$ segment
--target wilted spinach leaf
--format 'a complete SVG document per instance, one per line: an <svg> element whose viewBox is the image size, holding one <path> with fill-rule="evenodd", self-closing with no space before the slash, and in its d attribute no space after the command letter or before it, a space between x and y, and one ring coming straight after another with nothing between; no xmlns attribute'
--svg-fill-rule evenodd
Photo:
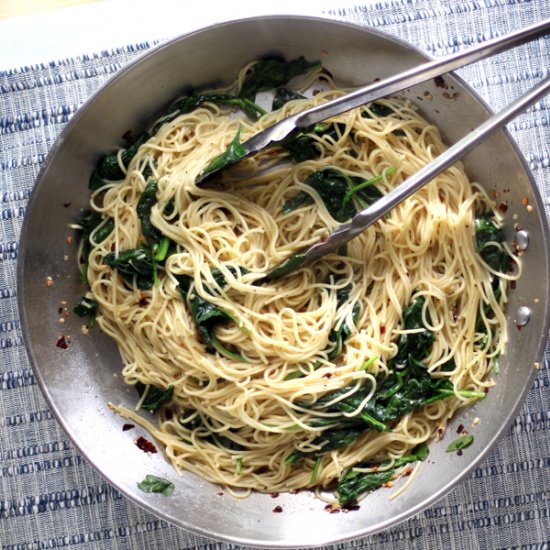
<svg viewBox="0 0 550 550"><path fill-rule="evenodd" d="M120 180L124 178L124 173L119 164L117 154L110 154L108 155L103 155L100 159L95 170L92 174L89 185L90 190L95 190L103 184L103 180ZM122 151L121 156L122 165L127 168L141 145L145 143L152 135L148 132L144 132L127 148Z"/></svg>
<svg viewBox="0 0 550 550"><path fill-rule="evenodd" d="M338 221L343 222L354 216L358 212L351 198L354 196L360 197L362 208L378 200L383 195L372 183L380 180L382 175L367 181L361 178L352 177L335 168L327 168L314 172L306 178L305 183L313 188L319 195L331 216ZM302 190L296 196L285 203L282 209L284 214L289 213L301 206L314 203L312 195Z"/></svg>
<svg viewBox="0 0 550 550"><path fill-rule="evenodd" d="M333 328L329 336L329 347L330 351L328 355L329 359L333 359L340 354L343 348L344 344L350 336L359 316L360 310L359 302L355 302L352 309L352 322L354 326L349 326L347 322L342 322L338 328ZM337 310L343 306L348 300L353 287L351 283L336 291L337 303Z"/></svg>
<svg viewBox="0 0 550 550"><path fill-rule="evenodd" d="M177 275L176 278L179 284L178 289L184 300L190 309L191 315L196 325L199 337L206 347L207 351L212 352L216 350L221 354L229 358L237 360L244 361L245 359L239 354L226 348L218 339L215 334L215 328L228 322L232 322L239 326L239 320L235 318L232 314L212 303L206 300L197 294L191 292L193 279L186 275ZM215 269L211 272L218 286L225 287L225 279L220 270ZM230 267L230 271L235 275L237 272L236 268ZM240 273L247 272L242 267Z"/></svg>
<svg viewBox="0 0 550 550"><path fill-rule="evenodd" d="M80 317L89 317L89 321L88 323L90 327L94 326L95 324L98 306L97 301L92 298L90 298L83 296L79 302L73 306L73 313Z"/></svg>
<svg viewBox="0 0 550 550"><path fill-rule="evenodd" d="M143 481L137 483L138 488L144 492L149 493L157 493L161 494L165 496L169 496L173 494L175 487L173 483L163 478L149 474L147 474Z"/></svg>
<svg viewBox="0 0 550 550"><path fill-rule="evenodd" d="M497 226L492 218L486 216L475 218L475 235L478 252L485 263L494 270L500 273L508 273L510 262L510 257L502 245L504 241L504 237L501 229Z"/></svg>
<svg viewBox="0 0 550 550"><path fill-rule="evenodd" d="M158 190L158 184L156 180L150 180L147 184L138 201L136 208L136 212L141 224L142 234L154 242L158 242L161 240L162 236L161 232L151 223L150 217L152 208L157 202L156 194Z"/></svg>
<svg viewBox="0 0 550 550"><path fill-rule="evenodd" d="M365 429L364 426L339 429L327 430L313 440L312 445L321 447L319 450L312 453L305 453L298 450L291 453L285 460L285 464L294 464L298 462L305 456L312 454L316 456L338 449L345 447L353 443Z"/></svg>
<svg viewBox="0 0 550 550"><path fill-rule="evenodd" d="M141 408L149 411L154 414L162 405L170 401L173 395L174 390L174 386L170 385L165 389L152 385L146 385L141 382L137 382L135 385L136 389L141 397L147 391L145 398L141 403Z"/></svg>
<svg viewBox="0 0 550 550"><path fill-rule="evenodd" d="M242 126L240 126L235 137L224 152L218 155L209 163L200 176L202 178L207 177L210 173L227 168L243 159L246 155L246 150L241 143Z"/></svg>
<svg viewBox="0 0 550 550"><path fill-rule="evenodd" d="M373 102L367 106L375 117L386 117L395 114L395 111L390 107L377 102ZM365 118L372 118L370 113L366 110L361 114Z"/></svg>
<svg viewBox="0 0 550 550"><path fill-rule="evenodd" d="M89 255L94 245L98 245L106 239L114 229L114 219L109 217L106 221L97 211L85 211L79 218L77 223L81 227L80 232L80 237L82 241L82 256L81 260L83 265L81 275L83 282L87 282L87 277L88 261ZM91 233L98 228L94 235L93 244L90 240Z"/></svg>
<svg viewBox="0 0 550 550"><path fill-rule="evenodd" d="M474 439L474 435L463 435L450 443L445 452L451 452L458 451L464 449L468 447L473 443Z"/></svg>
<svg viewBox="0 0 550 550"><path fill-rule="evenodd" d="M294 60L286 61L279 58L269 58L261 60L254 64L246 76L238 96L242 98L247 98L253 101L256 95L259 91L271 90L286 84L288 81L297 76L320 66L320 62L309 62L302 56Z"/></svg>
<svg viewBox="0 0 550 550"><path fill-rule="evenodd" d="M135 281L137 287L142 290L151 289L155 281L157 270L156 264L153 258L151 249L145 246L141 246L136 248L120 251L117 257L113 251L104 257L104 262L111 267L117 270L122 277L131 284Z"/></svg>
<svg viewBox="0 0 550 550"><path fill-rule="evenodd" d="M392 464L389 460L378 465L378 469L372 472L364 473L351 469L340 478L338 485L338 493L339 501L342 506L348 506L356 502L361 495L379 488L392 479L396 474L397 469L409 463L425 460L429 454L429 450L426 444L422 444L413 449L411 453L395 460ZM373 468L377 465L371 464L363 464L359 467L368 468Z"/></svg>
<svg viewBox="0 0 550 550"><path fill-rule="evenodd" d="M301 94L293 91L283 87L281 87L276 89L272 103L272 110L278 110L290 101L300 99L307 99Z"/></svg>
<svg viewBox="0 0 550 550"><path fill-rule="evenodd" d="M420 361L429 355L434 339L434 334L423 325L422 314L425 302L424 297L418 297L403 311L403 324L405 330L414 330L421 329L420 332L401 334L397 342L398 350L397 354L392 360L392 366L401 368L406 364L410 356Z"/></svg>

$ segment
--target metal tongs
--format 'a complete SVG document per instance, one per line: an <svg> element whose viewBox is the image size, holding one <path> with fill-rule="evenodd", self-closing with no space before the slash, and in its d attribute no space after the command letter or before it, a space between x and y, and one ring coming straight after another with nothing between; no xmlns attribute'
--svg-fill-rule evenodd
<svg viewBox="0 0 550 550"><path fill-rule="evenodd" d="M303 129L336 115L426 81L513 47L518 46L550 32L550 18L448 57L432 61L357 90L346 95L288 117L260 132L242 144L244 152L241 159L283 139L296 129ZM339 226L324 239L301 251L274 268L256 282L261 283L281 277L294 270L309 264L351 240L379 219L386 213L464 156L495 131L505 125L530 106L550 92L550 77L546 79L501 111L491 117L399 186L384 196L371 206L357 213L350 221ZM197 184L206 178L201 174L197 180ZM206 177L210 178L214 172L210 172Z"/></svg>

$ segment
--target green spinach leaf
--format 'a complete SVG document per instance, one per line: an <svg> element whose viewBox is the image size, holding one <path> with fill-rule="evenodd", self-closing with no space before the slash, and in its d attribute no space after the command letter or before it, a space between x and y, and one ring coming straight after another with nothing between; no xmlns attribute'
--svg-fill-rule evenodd
<svg viewBox="0 0 550 550"><path fill-rule="evenodd" d="M141 246L136 248L124 250L117 255L113 252L107 254L104 258L104 262L118 272L127 282L131 284L135 283L138 288L142 290L146 290L151 289L157 276L157 267L151 249L146 246Z"/></svg>
<svg viewBox="0 0 550 550"><path fill-rule="evenodd" d="M297 450L288 455L284 462L287 464L294 464L298 462L305 456L312 454L316 456L345 447L353 443L365 429L363 425L360 427L353 427L342 429L327 430L313 440L312 445L322 447L316 452L308 453Z"/></svg>
<svg viewBox="0 0 550 550"><path fill-rule="evenodd" d="M370 111L364 110L361 115L365 118L372 118L372 114L373 115L380 118L394 115L395 111L390 107L377 102L373 102L368 105Z"/></svg>
<svg viewBox="0 0 550 550"><path fill-rule="evenodd" d="M220 170L222 170L237 163L246 156L246 151L240 141L242 133L242 126L240 126L236 135L225 151L214 158L207 166L201 175L201 178L205 178L211 173Z"/></svg>
<svg viewBox="0 0 550 550"><path fill-rule="evenodd" d="M186 275L178 275L176 278L179 284L178 288L180 293L190 309L191 316L195 323L200 339L205 345L207 351L212 352L217 351L226 357L236 360L245 361L243 356L225 347L218 339L215 334L215 329L220 325L231 322L239 326L240 322L232 314L192 292L192 278ZM215 269L211 272L218 286L225 287L225 279L220 270ZM230 271L235 275L237 271L234 267L229 267ZM241 268L241 273L247 272Z"/></svg>
<svg viewBox="0 0 550 550"><path fill-rule="evenodd" d="M483 216L475 219L475 235L478 252L485 263L494 270L500 273L507 273L510 265L510 258L507 252L502 246L504 239L502 231L495 223L493 219L487 216Z"/></svg>
<svg viewBox="0 0 550 550"><path fill-rule="evenodd" d="M136 207L136 211L139 221L140 219L142 234L147 238L148 238L155 243L160 241L162 237L161 231L152 224L150 219L152 207L157 203L157 199L156 194L158 190L158 184L156 180L150 180L147 184L138 201Z"/></svg>
<svg viewBox="0 0 550 550"><path fill-rule="evenodd" d="M173 483L163 478L149 474L147 474L143 481L137 483L138 488L142 491L148 493L157 493L161 494L165 496L169 496L173 494L175 487Z"/></svg>
<svg viewBox="0 0 550 550"><path fill-rule="evenodd" d="M95 211L86 211L78 218L78 224L80 227L80 237L82 241L82 256L81 260L82 264L81 278L85 284L87 281L87 275L89 255L93 247L101 243L110 235L114 228L114 219L110 218L104 219L101 214ZM91 235L95 230L93 241L90 240Z"/></svg>
<svg viewBox="0 0 550 550"><path fill-rule="evenodd" d="M149 411L152 413L156 413L160 407L171 400L174 390L174 386L170 385L165 389L152 385L147 385L140 382L136 382L135 387L140 397L142 397L146 391L147 392L141 404L141 408Z"/></svg>
<svg viewBox="0 0 550 550"><path fill-rule="evenodd" d="M384 176L378 176L367 181L361 178L352 177L335 168L326 168L319 171L314 172L306 178L305 183L313 188L319 195L331 216L338 221L343 222L353 217L358 212L351 197L359 198L361 208L368 206L380 198L382 194L373 184ZM301 206L311 204L315 201L309 193L302 191L283 205L282 212L287 214Z"/></svg>
<svg viewBox="0 0 550 550"><path fill-rule="evenodd" d="M391 361L392 367L403 368L411 357L421 360L429 355L434 339L433 333L425 327L422 318L422 314L425 302L425 297L418 297L403 311L403 324L405 330L421 330L418 332L401 334L397 342L398 350L397 354Z"/></svg>
<svg viewBox="0 0 550 550"><path fill-rule="evenodd" d="M94 299L83 296L79 302L73 306L73 313L80 317L89 317L88 325L92 327L95 325L98 306L98 302Z"/></svg>
<svg viewBox="0 0 550 550"><path fill-rule="evenodd" d="M338 328L333 328L329 336L329 343L328 347L329 351L328 358L332 359L340 354L346 341L348 340L351 335L360 313L360 306L359 302L355 302L352 309L352 322L353 326L349 326L347 322L341 322ZM339 288L336 292L337 303L336 307L338 311L349 299L350 294L353 287L351 283L342 288Z"/></svg>
<svg viewBox="0 0 550 550"><path fill-rule="evenodd" d="M288 61L273 57L261 60L254 64L246 76L238 96L242 98L247 98L253 101L257 93L261 91L272 90L285 84L294 77L320 67L320 62L309 62L302 56L294 60Z"/></svg>
<svg viewBox="0 0 550 550"><path fill-rule="evenodd" d="M388 461L380 463L374 471L366 473L360 472L352 469L345 473L340 479L338 485L338 493L339 501L342 506L349 506L357 502L357 499L365 493L378 489L391 480L396 476L396 471L403 466L409 463L425 460L429 454L429 450L426 444L422 444L413 449L410 454L397 459L394 462ZM374 464L364 464L359 466L365 468L376 468Z"/></svg>
<svg viewBox="0 0 550 550"><path fill-rule="evenodd" d="M305 130L295 130L278 143L288 151L290 157L296 162L302 162L313 159L318 158L322 151L319 141L314 137L321 138L328 138L336 141L338 138L344 126L340 124L325 124L321 123Z"/></svg>
<svg viewBox="0 0 550 550"><path fill-rule="evenodd" d="M275 91L274 97L272 103L272 110L277 110L281 108L290 101L300 99L306 99L306 97L301 94L288 89L283 87L278 87Z"/></svg>
<svg viewBox="0 0 550 550"><path fill-rule="evenodd" d="M450 443L445 452L452 452L459 451L468 447L472 445L474 441L474 435L463 435Z"/></svg>
<svg viewBox="0 0 550 550"><path fill-rule="evenodd" d="M103 180L120 180L124 178L125 174L119 164L118 158L118 154L108 154L101 157L94 172L92 173L89 184L89 189L92 191L96 190L104 183ZM143 145L152 135L148 132L144 132L127 148L122 151L121 156L121 161L126 169L142 144Z"/></svg>
<svg viewBox="0 0 550 550"><path fill-rule="evenodd" d="M152 134L156 134L162 125L167 123L181 115L189 113L196 109L205 103L209 103L234 106L242 110L250 119L255 120L266 114L265 110L249 99L237 97L229 94L211 93L198 93L192 92L176 101L170 108L170 113L163 117L158 122L153 128Z"/></svg>

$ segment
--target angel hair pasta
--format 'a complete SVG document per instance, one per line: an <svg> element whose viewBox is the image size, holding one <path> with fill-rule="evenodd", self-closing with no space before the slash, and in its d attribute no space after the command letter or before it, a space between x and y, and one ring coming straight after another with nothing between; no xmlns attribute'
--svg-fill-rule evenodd
<svg viewBox="0 0 550 550"><path fill-rule="evenodd" d="M79 261L90 291L78 306L80 314L91 313L121 349L124 382L137 388L135 410L112 403L114 411L149 430L177 471L189 471L240 493L286 491L303 488L334 489L341 505L349 505L427 456L426 445L458 410L484 397L492 382L491 373L506 344L505 306L509 280L520 276L520 266L503 243L498 213L481 187L469 181L460 163L449 169L343 248L279 280L255 285L266 271L322 237L399 184L445 149L437 128L422 118L411 101L385 98L294 134L265 152L245 160L203 187L194 183L199 173L218 155L231 155L241 142L285 116L343 94L324 69L301 58L288 64L269 59L244 67L235 82L225 89L189 94L175 102L164 117L126 149L102 157L90 181L90 211L79 221L83 236Z"/></svg>

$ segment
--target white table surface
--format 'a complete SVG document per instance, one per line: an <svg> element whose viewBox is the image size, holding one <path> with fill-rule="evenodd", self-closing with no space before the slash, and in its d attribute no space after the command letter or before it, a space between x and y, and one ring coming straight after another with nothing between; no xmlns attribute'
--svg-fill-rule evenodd
<svg viewBox="0 0 550 550"><path fill-rule="evenodd" d="M0 19L0 70L15 69L37 63L56 60L142 42L166 39L216 23L258 15L290 14L328 16L328 11L366 3L355 0L287 0L247 2L231 2L218 0L197 2L184 0L101 0L100 1L26 15Z"/></svg>

